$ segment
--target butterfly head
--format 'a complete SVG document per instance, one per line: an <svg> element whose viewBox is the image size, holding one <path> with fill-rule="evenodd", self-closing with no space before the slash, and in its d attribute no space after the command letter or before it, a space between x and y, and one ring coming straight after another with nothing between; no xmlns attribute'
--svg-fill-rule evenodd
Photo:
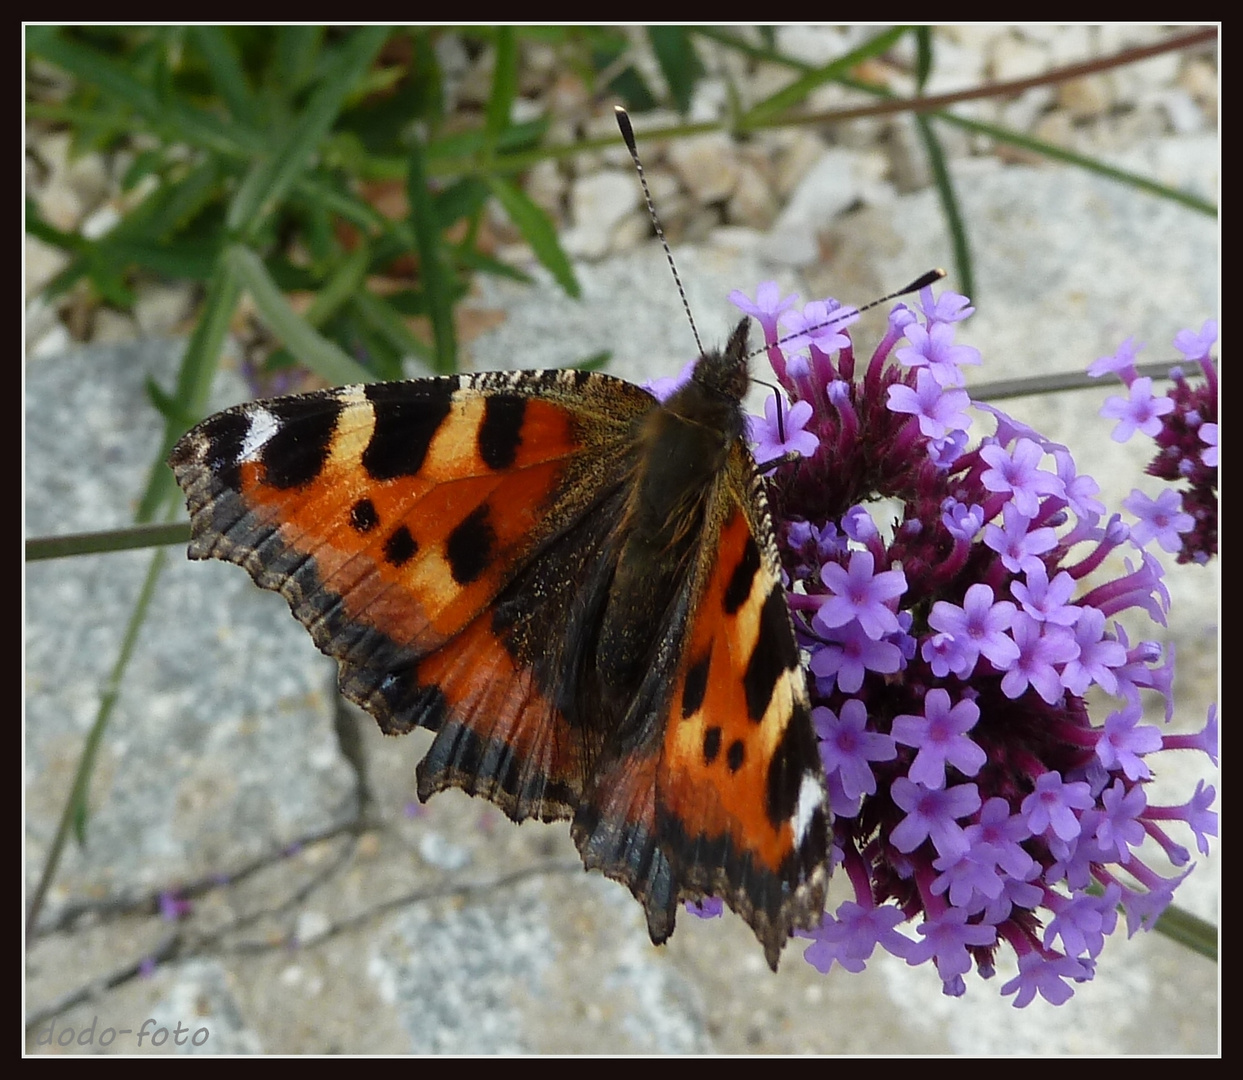
<svg viewBox="0 0 1243 1080"><path fill-rule="evenodd" d="M692 382L707 391L715 393L739 403L745 396L750 385L750 378L747 360L749 319L743 318L732 333L724 350L705 353L693 369Z"/></svg>

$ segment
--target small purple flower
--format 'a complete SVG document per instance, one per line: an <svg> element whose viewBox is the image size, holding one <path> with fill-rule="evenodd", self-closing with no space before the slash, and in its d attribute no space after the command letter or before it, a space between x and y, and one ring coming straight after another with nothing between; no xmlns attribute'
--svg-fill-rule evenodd
<svg viewBox="0 0 1243 1080"><path fill-rule="evenodd" d="M1142 787L1136 784L1128 792L1120 778L1101 793L1102 810L1088 811L1083 820L1085 830L1089 829L1103 856L1124 864L1130 861L1130 847L1139 846L1145 836L1143 825L1137 820L1147 807L1147 800Z"/></svg>
<svg viewBox="0 0 1243 1080"><path fill-rule="evenodd" d="M1037 950L1033 950L1019 957L1019 974L1000 988L1003 995L1017 994L1014 1004L1015 1008L1025 1008L1038 993L1053 1005L1064 1004L1074 992L1063 980L1082 981L1085 977L1085 970L1080 962L1070 957L1054 953L1047 955Z"/></svg>
<svg viewBox="0 0 1243 1080"><path fill-rule="evenodd" d="M1152 378L1140 377L1131 382L1129 398L1109 397L1098 414L1107 419L1117 419L1119 422L1110 435L1114 441L1125 444L1137 430L1154 438L1162 429L1161 417L1173 411L1176 405L1170 398L1163 396L1154 398L1152 394Z"/></svg>
<svg viewBox="0 0 1243 1080"><path fill-rule="evenodd" d="M917 387L913 389L903 384L896 384L888 388L889 407L894 413L911 414L917 417L921 433L932 440L943 440L951 431L968 429L972 420L964 411L969 402L968 394L960 390L944 390L928 370L921 369L916 373Z"/></svg>
<svg viewBox="0 0 1243 1080"><path fill-rule="evenodd" d="M1017 510L1030 519L1035 519L1040 507L1038 496L1043 495L1064 496L1064 486L1059 477L1038 467L1044 453L1041 447L1029 439L1019 439L1011 452L998 445L984 446L980 452L981 459L991 466L981 477L981 482L990 491L1009 494Z"/></svg>
<svg viewBox="0 0 1243 1080"><path fill-rule="evenodd" d="M965 735L979 720L980 710L972 700L961 700L951 708L949 693L937 687L926 694L924 716L900 715L893 719L892 736L897 743L918 748L919 752L908 771L909 779L933 789L945 787L947 765L953 766L966 776L974 776L987 760L984 750Z"/></svg>
<svg viewBox="0 0 1243 1080"><path fill-rule="evenodd" d="M808 962L822 973L827 973L834 962L855 973L863 970L878 944L891 954L901 957L907 955L914 943L894 929L907 919L901 910L891 905L867 906L846 900L839 907L836 918L827 914L819 928L804 934L814 940L804 954Z"/></svg>
<svg viewBox="0 0 1243 1080"><path fill-rule="evenodd" d="M931 285L921 290L919 294L920 306L928 322L955 322L963 320L971 316L975 310L966 296L947 290L934 299Z"/></svg>
<svg viewBox="0 0 1243 1080"><path fill-rule="evenodd" d="M819 439L815 434L805 429L813 414L812 406L803 400L789 405L774 393L766 399L764 407L765 417L747 416L749 439L753 445L753 456L761 465L778 460L788 453L794 453L804 458L813 457L819 445ZM780 438L784 431L784 441Z"/></svg>
<svg viewBox="0 0 1243 1080"><path fill-rule="evenodd" d="M664 402L676 392L691 381L692 374L697 361L693 360L683 366L677 375L662 377L645 382L640 384L659 401Z"/></svg>
<svg viewBox="0 0 1243 1080"><path fill-rule="evenodd" d="M1210 358L1212 347L1217 342L1218 332L1218 324L1216 319L1208 319L1203 324L1199 334L1189 330L1178 331L1174 339L1174 346L1190 362L1206 361Z"/></svg>
<svg viewBox="0 0 1243 1080"><path fill-rule="evenodd" d="M691 914L704 920L717 918L723 916L724 904L719 898L708 896L699 901L686 901L685 908Z"/></svg>
<svg viewBox="0 0 1243 1080"><path fill-rule="evenodd" d="M1057 772L1045 772L1037 781L1034 791L1022 800L1021 809L1033 836L1051 832L1060 840L1067 842L1079 837L1080 823L1074 811L1089 809L1094 802L1089 785L1081 781L1066 783Z"/></svg>
<svg viewBox="0 0 1243 1080"><path fill-rule="evenodd" d="M764 331L766 341L776 341L778 318L798 301L797 293L782 299L780 287L773 280L759 284L754 303L740 289L730 292L729 299L739 309L757 319Z"/></svg>
<svg viewBox="0 0 1243 1080"><path fill-rule="evenodd" d="M1019 658L1019 648L1007 634L1016 612L1015 605L1009 601L994 601L993 591L987 584L977 583L967 590L962 607L943 601L936 601L928 618L929 625L952 639L954 647L951 651L959 656L957 664L950 663L953 669L968 676L974 668L981 654L1000 671L1009 667Z"/></svg>
<svg viewBox="0 0 1243 1080"><path fill-rule="evenodd" d="M1200 456L1202 463L1206 466L1214 469L1218 468L1218 425L1214 423L1202 423L1198 429L1199 438L1205 444L1205 448L1201 451Z"/></svg>
<svg viewBox="0 0 1243 1080"><path fill-rule="evenodd" d="M942 522L953 537L957 540L968 542L974 539L984 525L984 511L980 505L966 505L950 497L942 506Z"/></svg>
<svg viewBox="0 0 1243 1080"><path fill-rule="evenodd" d="M933 896L946 894L954 907L970 910L981 907L1000 898L1004 890L1004 880L997 870L997 853L990 843L969 840L969 849L955 855L938 857L933 865L940 873L929 888Z"/></svg>
<svg viewBox="0 0 1243 1080"><path fill-rule="evenodd" d="M1066 954L1075 957L1085 954L1090 957L1097 957L1103 948L1105 938L1113 932L1117 919L1117 909L1121 896L1121 887L1112 882L1101 896L1081 893L1072 898L1065 898L1056 903L1055 916L1045 928L1043 943L1048 949L1059 936Z"/></svg>
<svg viewBox="0 0 1243 1080"><path fill-rule="evenodd" d="M914 322L905 328L905 334L910 346L896 351L895 356L900 363L908 367L926 367L941 387L958 387L964 384L965 380L960 365L979 365L982 361L979 351L973 347L954 344L954 329L950 323L935 323L928 330Z"/></svg>
<svg viewBox="0 0 1243 1080"><path fill-rule="evenodd" d="M1137 546L1142 547L1155 538L1162 549L1172 554L1180 551L1183 545L1180 534L1190 532L1195 526L1194 518L1182 511L1182 497L1178 491L1167 488L1160 492L1156 500L1151 499L1138 489L1134 489L1129 497L1123 500L1123 506L1139 519L1130 529L1130 537Z"/></svg>
<svg viewBox="0 0 1243 1080"><path fill-rule="evenodd" d="M1063 694L1060 674L1054 665L1067 663L1078 655L1078 646L1070 632L1058 627L1046 627L1024 612L1015 612L1011 632L1020 654L1010 666L1002 680L1002 691L1010 699L1018 698L1030 685L1049 705L1056 703Z"/></svg>
<svg viewBox="0 0 1243 1080"><path fill-rule="evenodd" d="M812 710L813 723L820 740L820 752L826 774L839 773L844 793L851 799L876 793L876 779L869 762L893 760L898 754L892 736L866 731L867 711L862 702L852 698L847 700L840 711L840 717L823 705Z"/></svg>
<svg viewBox="0 0 1243 1080"><path fill-rule="evenodd" d="M1038 621L1063 626L1073 626L1079 619L1082 609L1076 605L1068 603L1075 590L1075 583L1068 573L1062 571L1050 583L1043 563L1036 561L1026 567L1026 583L1014 582L1011 586L1011 592L1027 614Z"/></svg>
<svg viewBox="0 0 1243 1080"><path fill-rule="evenodd" d="M835 301L814 301L807 304L801 312L791 311L786 313L781 343L787 353L812 346L825 355L840 351L851 343L849 337L845 332L846 328L859 319L859 312L852 308L844 307Z"/></svg>
<svg viewBox="0 0 1243 1080"><path fill-rule="evenodd" d="M178 890L164 890L159 893L158 899L161 918L169 922L176 922L188 916L193 910L193 903L183 898Z"/></svg>
<svg viewBox="0 0 1243 1080"><path fill-rule="evenodd" d="M885 674L898 672L902 665L902 653L899 646L888 640L878 641L868 636L861 625L855 620L843 626L828 631L829 641L813 651L809 666L812 673L819 679L836 679L837 686L845 693L855 693L861 688L866 672L870 670Z"/></svg>
<svg viewBox="0 0 1243 1080"><path fill-rule="evenodd" d="M1136 346L1134 337L1130 336L1124 341L1114 355L1099 358L1088 367L1088 374L1093 377L1099 377L1108 373L1116 373L1128 385L1136 378L1135 357L1145 346L1141 344Z"/></svg>
<svg viewBox="0 0 1243 1080"><path fill-rule="evenodd" d="M942 789L934 789L900 776L892 783L891 794L896 805L907 812L906 817L890 834L890 841L897 850L907 854L914 851L926 839L931 839L939 854L945 856L958 854L968 849L970 844L957 820L975 812L982 805L976 784L964 784Z"/></svg>
<svg viewBox="0 0 1243 1080"><path fill-rule="evenodd" d="M874 559L869 551L853 551L848 570L837 563L826 563L820 575L832 594L819 609L816 619L828 628L840 627L857 618L865 633L877 640L900 628L895 613L887 606L888 602L898 599L906 589L906 580L901 570L889 570L873 575Z"/></svg>
<svg viewBox="0 0 1243 1080"><path fill-rule="evenodd" d="M1012 573L1023 571L1040 562L1039 556L1055 548L1058 542L1056 530L1048 526L1030 529L1031 517L1020 512L1013 503L1008 502L1002 506L1003 527L992 524L986 525L983 540L985 545L998 553L1005 568Z"/></svg>
<svg viewBox="0 0 1243 1080"><path fill-rule="evenodd" d="M1062 671L1062 685L1073 694L1082 695L1093 682L1110 694L1117 693L1118 683L1114 670L1126 663L1126 651L1120 643L1104 636L1105 616L1100 610L1093 607L1082 607L1080 617L1074 628L1075 641L1079 648L1079 655L1068 661Z"/></svg>
<svg viewBox="0 0 1243 1080"><path fill-rule="evenodd" d="M1125 709L1113 713L1108 717L1096 743L1096 755L1105 769L1121 769L1129 780L1149 779L1151 772L1141 756L1162 749L1161 731L1151 726L1138 723L1143 713L1138 705L1129 705Z"/></svg>
<svg viewBox="0 0 1243 1080"><path fill-rule="evenodd" d="M923 941L914 943L907 958L908 964L915 965L933 958L941 979L948 981L970 970L971 960L968 948L990 945L997 935L994 927L981 924L967 924L968 914L964 909L950 907L935 918L928 919L916 928L923 937Z"/></svg>

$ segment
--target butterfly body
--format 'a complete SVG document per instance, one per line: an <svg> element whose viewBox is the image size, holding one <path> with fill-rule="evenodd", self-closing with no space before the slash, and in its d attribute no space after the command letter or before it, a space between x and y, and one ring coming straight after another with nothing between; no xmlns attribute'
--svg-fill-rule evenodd
<svg viewBox="0 0 1243 1080"><path fill-rule="evenodd" d="M386 734L426 727L436 736L417 773L419 799L451 786L488 798L513 819L568 820L585 865L626 884L645 909L651 939L659 944L672 933L678 902L718 895L751 924L772 967L793 929L819 924L827 878L828 816L825 785L762 483L744 440L743 396L748 386L745 320L722 351L701 356L690 381L661 403L644 389L606 375L569 371L494 373L342 388L239 406L208 419L184 437L169 459L192 511L191 558L219 558L244 566L260 586L281 592L322 651L339 660L341 692L373 714Z"/></svg>

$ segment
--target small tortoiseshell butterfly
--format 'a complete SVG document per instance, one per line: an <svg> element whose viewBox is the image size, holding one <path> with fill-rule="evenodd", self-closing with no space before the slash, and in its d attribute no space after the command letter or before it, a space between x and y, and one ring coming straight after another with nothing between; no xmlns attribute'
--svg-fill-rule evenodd
<svg viewBox="0 0 1243 1080"><path fill-rule="evenodd" d="M420 801L451 785L490 799L515 821L567 819L585 866L626 884L642 905L654 944L671 936L679 902L718 896L751 925L773 970L791 933L821 921L828 874L829 817L825 781L760 471L744 441L748 323L743 319L722 351L701 355L688 382L662 402L646 390L608 375L561 370L479 374L350 387L249 403L210 417L182 438L169 459L192 513L191 559L217 558L244 566L258 585L282 594L321 650L339 661L341 692L373 715L388 735L425 727L437 734L416 772ZM619 108L618 122L642 177L629 120Z"/></svg>
<svg viewBox="0 0 1243 1080"><path fill-rule="evenodd" d="M217 558L244 566L259 586L280 592L321 650L339 661L341 692L370 712L389 735L426 727L437 735L416 773L420 800L451 785L490 799L515 821L568 819L584 864L626 884L644 907L653 943L670 937L678 903L716 895L751 924L773 969L792 930L819 925L828 874L828 812L825 783L761 477L745 441L747 323L744 318L723 350L701 356L688 382L663 402L636 385L600 373L560 370L475 374L341 388L243 404L207 419L182 438L169 458L192 517L191 559Z"/></svg>

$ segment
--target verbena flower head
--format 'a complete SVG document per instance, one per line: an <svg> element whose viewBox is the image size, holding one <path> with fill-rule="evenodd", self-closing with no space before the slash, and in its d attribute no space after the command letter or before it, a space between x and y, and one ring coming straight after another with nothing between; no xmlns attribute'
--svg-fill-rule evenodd
<svg viewBox="0 0 1243 1080"><path fill-rule="evenodd" d="M1198 332L1182 330L1174 338L1174 347L1203 373L1204 381L1192 387L1179 366L1170 370L1174 388L1167 396L1153 396L1151 379L1138 377L1134 359L1141 348L1129 337L1113 356L1099 358L1087 369L1090 376L1116 374L1128 388L1128 398L1110 397L1100 411L1102 416L1118 420L1111 437L1125 443L1137 430L1157 441L1158 452L1146 470L1151 476L1186 485L1177 491L1165 490L1155 501L1137 489L1123 505L1139 519L1132 529L1132 539L1142 547L1154 538L1162 549L1177 556L1178 562L1204 563L1217 552L1218 393L1216 371L1210 354L1217 339L1217 321L1208 319Z"/></svg>
<svg viewBox="0 0 1243 1080"><path fill-rule="evenodd" d="M1172 657L1151 641L1133 646L1114 618L1129 607L1162 623L1168 601L1157 559L1142 550L1144 527L1162 548L1188 534L1178 508L1164 504L1145 517L1138 543L1116 515L1106 520L1095 481L1078 473L1069 451L989 405L975 407L994 432L969 443L970 404L957 364L980 362L979 353L953 344L955 324L971 312L962 296L924 290L918 312L900 304L872 356L860 361L843 322L814 326L838 308L832 301L796 313L771 284L742 309L761 314L769 358L786 395L752 428L764 461L776 458L775 408L785 409L785 435L814 449L771 474L770 496L799 642L807 655L814 714L834 815L834 848L854 896L824 917L804 955L819 970L862 970L877 947L915 964L932 961L948 994L963 994L971 966L988 978L998 948L1017 954L1019 975L1000 989L1022 1008L1037 995L1059 1004L1089 978L1122 903L1130 926L1151 925L1182 877L1164 875L1136 847L1151 835L1174 867L1190 857L1164 830L1176 819L1190 827L1202 852L1216 829L1212 788L1200 787L1183 807L1148 803L1149 757L1164 749L1198 749L1216 760L1216 711L1198 736L1167 735L1140 720L1144 695L1170 696ZM1178 401L1167 410L1140 394L1135 426L1185 413ZM1124 544L1135 549L1121 577L1104 572L1105 557ZM1092 716L1084 697L1093 687L1115 704ZM1130 341L1106 370L1134 372Z"/></svg>

